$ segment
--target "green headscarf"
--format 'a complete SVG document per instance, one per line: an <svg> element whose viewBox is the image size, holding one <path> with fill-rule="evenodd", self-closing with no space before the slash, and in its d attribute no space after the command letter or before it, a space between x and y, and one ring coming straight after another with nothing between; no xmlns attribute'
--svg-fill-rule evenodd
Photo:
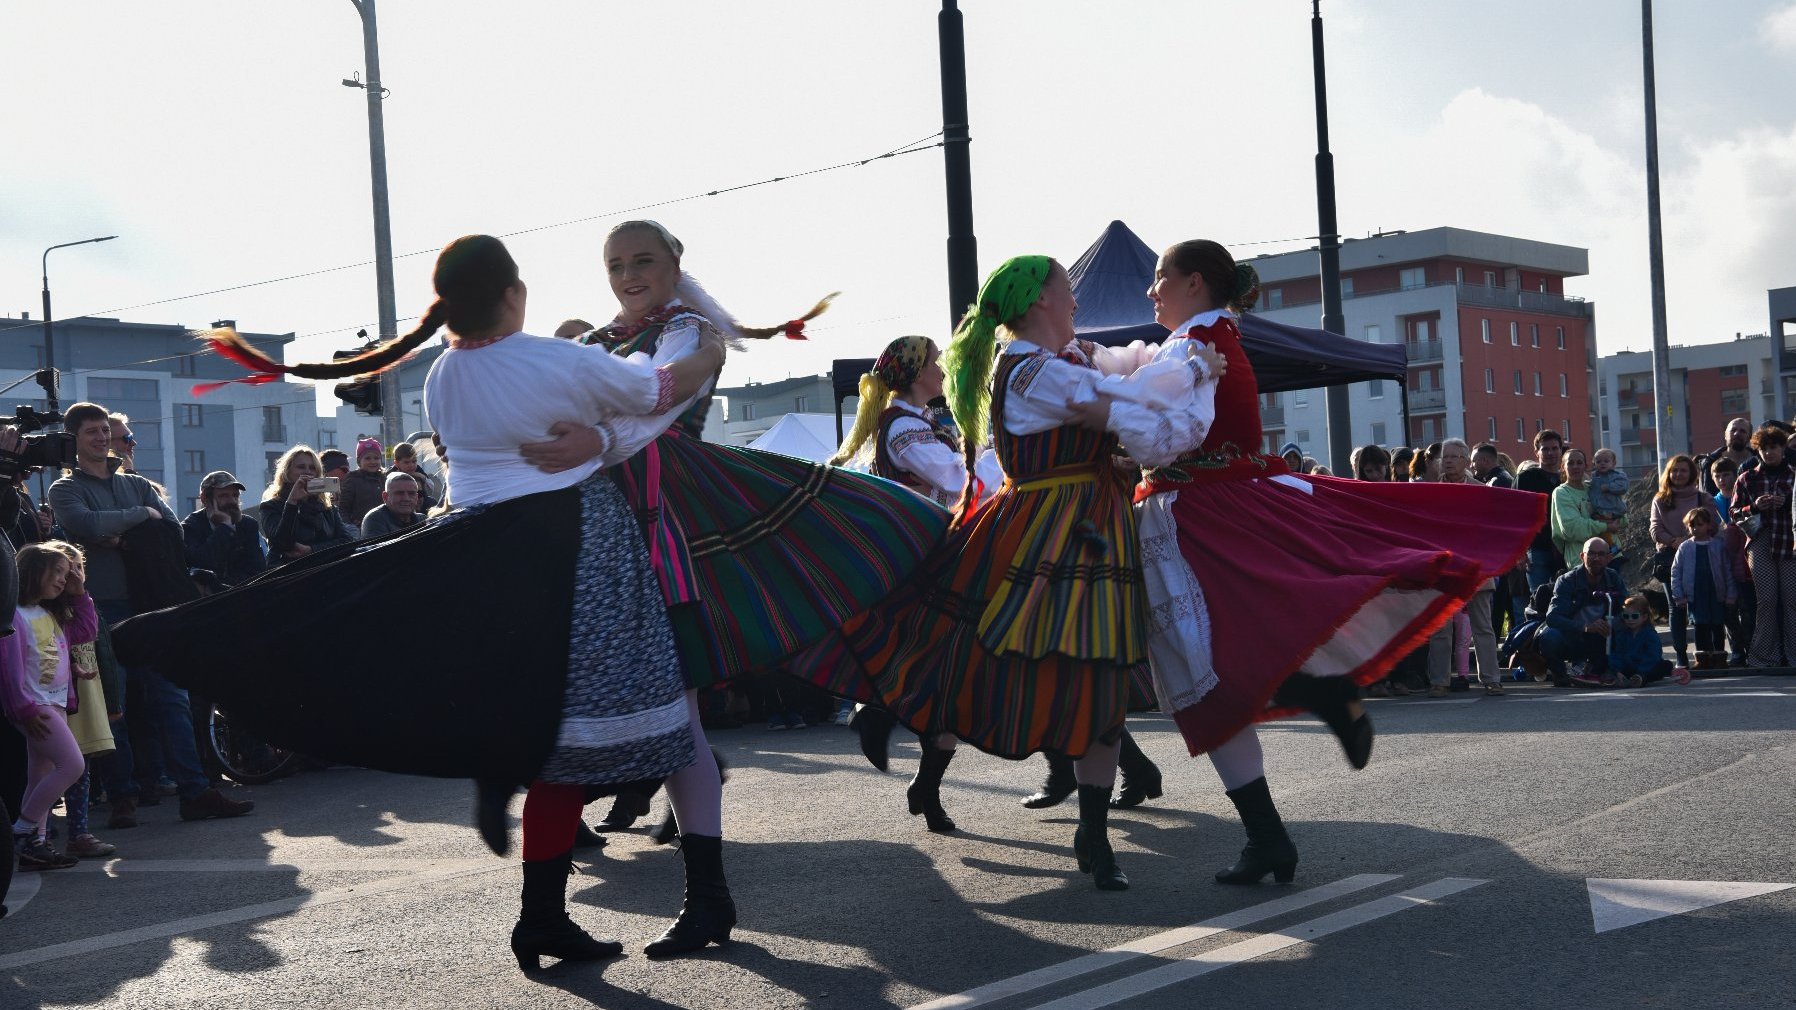
<svg viewBox="0 0 1796 1010"><path fill-rule="evenodd" d="M985 443L989 425L990 382L996 355L996 332L998 325L1014 322L1039 300L1052 268L1052 258L1041 255L1024 255L1008 259L989 275L979 292L978 301L966 311L944 356L945 394L956 422L963 433L971 460Z"/></svg>

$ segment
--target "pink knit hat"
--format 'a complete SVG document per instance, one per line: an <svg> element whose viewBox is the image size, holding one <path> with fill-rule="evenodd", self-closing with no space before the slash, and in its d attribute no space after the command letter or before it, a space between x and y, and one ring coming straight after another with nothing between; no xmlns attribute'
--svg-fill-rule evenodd
<svg viewBox="0 0 1796 1010"><path fill-rule="evenodd" d="M355 455L358 460L369 451L384 455L383 447L377 439L371 438L365 438L357 442Z"/></svg>

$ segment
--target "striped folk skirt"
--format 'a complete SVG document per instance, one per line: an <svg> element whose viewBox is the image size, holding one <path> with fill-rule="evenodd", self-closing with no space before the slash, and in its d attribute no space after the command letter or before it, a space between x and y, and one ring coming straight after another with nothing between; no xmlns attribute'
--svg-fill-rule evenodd
<svg viewBox="0 0 1796 1010"><path fill-rule="evenodd" d="M794 662L792 672L837 694L886 707L920 734L948 732L989 753L1015 760L1043 750L1075 757L1119 737L1126 712L1151 700L1145 629L1146 604L1134 521L1125 492L1085 471L1081 476L1008 483L942 546L914 582Z"/></svg>

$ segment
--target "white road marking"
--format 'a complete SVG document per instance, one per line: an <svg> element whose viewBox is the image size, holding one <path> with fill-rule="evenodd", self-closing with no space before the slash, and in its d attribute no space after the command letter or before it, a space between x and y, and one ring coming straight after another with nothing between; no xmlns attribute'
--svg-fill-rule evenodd
<svg viewBox="0 0 1796 1010"><path fill-rule="evenodd" d="M1377 899L1282 930L1235 943L1038 1006L1032 1010L1096 1010L1281 950L1455 894L1488 882L1480 879L1445 878L1393 896Z"/></svg>
<svg viewBox="0 0 1796 1010"><path fill-rule="evenodd" d="M1587 886L1595 933L1601 933L1657 919L1795 887L1793 883L1625 879L1587 878Z"/></svg>
<svg viewBox="0 0 1796 1010"><path fill-rule="evenodd" d="M492 867L491 859L431 860L392 858L348 859L308 861L303 865L255 859L134 859L116 857L104 859L88 859L62 873L103 873L108 876L117 876L123 873L239 873L244 872L311 873L329 871L399 872L414 873L446 869L479 869Z"/></svg>
<svg viewBox="0 0 1796 1010"><path fill-rule="evenodd" d="M444 869L392 877L358 885L254 904L16 952L0 956L0 970L9 970L47 961L83 955L140 942L193 933L227 924L291 913L303 908L321 906L401 890L459 877L500 870L511 870L514 864L508 861L483 861L481 868Z"/></svg>
<svg viewBox="0 0 1796 1010"><path fill-rule="evenodd" d="M1216 917L1191 925L1148 936L1116 947L920 1004L909 1010L966 1010L1120 964L1143 956L1259 922L1399 879L1399 874L1360 874Z"/></svg>

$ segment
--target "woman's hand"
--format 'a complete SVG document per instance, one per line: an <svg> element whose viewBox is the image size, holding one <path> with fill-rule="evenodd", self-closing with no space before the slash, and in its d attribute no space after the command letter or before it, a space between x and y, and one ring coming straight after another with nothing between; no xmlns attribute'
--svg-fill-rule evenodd
<svg viewBox="0 0 1796 1010"><path fill-rule="evenodd" d="M1069 400L1067 406L1072 415L1071 421L1074 425L1101 432L1106 430L1111 407L1111 399L1100 393L1094 401L1078 403Z"/></svg>
<svg viewBox="0 0 1796 1010"><path fill-rule="evenodd" d="M301 504L312 496L307 487L308 480L302 479L294 482L286 500L290 504Z"/></svg>
<svg viewBox="0 0 1796 1010"><path fill-rule="evenodd" d="M297 559L302 558L310 554L312 550L308 545L296 543L288 551L284 552L284 556L290 559Z"/></svg>
<svg viewBox="0 0 1796 1010"><path fill-rule="evenodd" d="M1202 361L1212 377L1220 379L1227 371L1228 363L1226 357L1212 346L1205 344L1200 344L1196 350L1192 353L1192 357Z"/></svg>
<svg viewBox="0 0 1796 1010"><path fill-rule="evenodd" d="M520 453L527 463L547 473L557 473L572 469L600 456L608 448L603 437L594 428L560 420L550 427L548 434L555 437L549 441L520 445Z"/></svg>

